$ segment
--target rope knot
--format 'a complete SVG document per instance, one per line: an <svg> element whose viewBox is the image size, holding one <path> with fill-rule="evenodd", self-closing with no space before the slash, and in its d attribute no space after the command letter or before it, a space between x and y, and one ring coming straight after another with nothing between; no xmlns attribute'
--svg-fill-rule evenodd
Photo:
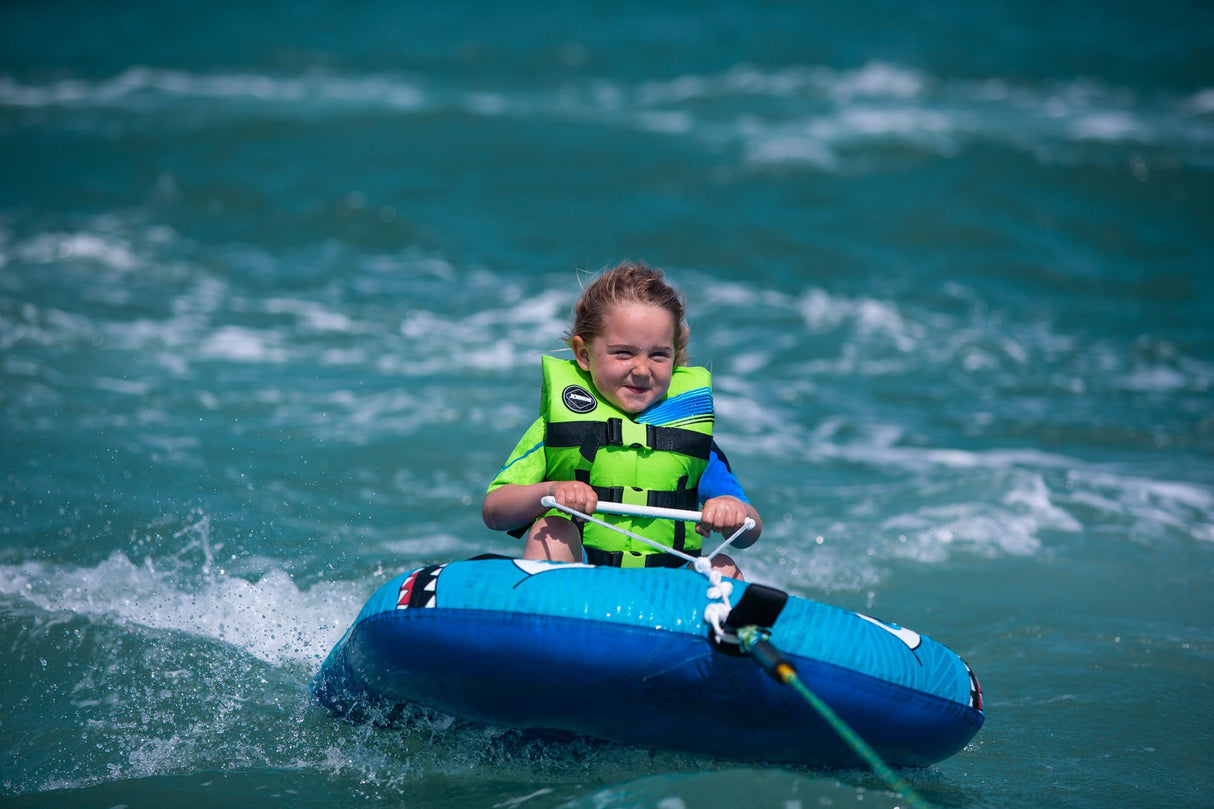
<svg viewBox="0 0 1214 809"><path fill-rule="evenodd" d="M727 581L719 581L712 584L707 591L708 598L713 599L721 599L728 600L732 594L733 584Z"/></svg>
<svg viewBox="0 0 1214 809"><path fill-rule="evenodd" d="M730 605L718 601L710 603L706 605L704 619L713 629L714 633L718 640L725 636L724 623L731 610Z"/></svg>

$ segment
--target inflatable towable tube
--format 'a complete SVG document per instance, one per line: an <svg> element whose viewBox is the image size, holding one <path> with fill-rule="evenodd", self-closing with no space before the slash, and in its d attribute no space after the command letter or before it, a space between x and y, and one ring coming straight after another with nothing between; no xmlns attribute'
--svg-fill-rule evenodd
<svg viewBox="0 0 1214 809"><path fill-rule="evenodd" d="M708 599L706 578L686 569L625 569L493 558L428 567L402 574L380 587L322 665L312 684L316 699L334 713L356 720L367 705L419 704L471 721L502 727L564 730L650 749L663 749L738 761L798 764L819 767L852 767L862 763L837 734L794 690L773 680L750 658L715 647L704 619ZM838 608L790 595L770 628L770 640L799 671L801 679L892 766L921 766L940 761L963 748L983 724L981 691L968 666L952 651L920 634ZM735 604L745 598L746 583L734 582Z"/></svg>
<svg viewBox="0 0 1214 809"><path fill-rule="evenodd" d="M797 693L771 679L752 659L715 648L704 620L708 581L693 570L636 570L505 559L479 559L421 568L391 579L374 594L320 668L311 686L318 701L333 713L356 719L368 705L423 705L473 722L515 728L565 730L640 747L666 749L731 760L823 766L856 766L862 761ZM789 596L771 627L771 640L800 673L800 678L892 766L917 766L938 762L963 748L982 726L982 695L976 679L959 656L921 634L815 601ZM736 605L750 584L733 582Z"/></svg>

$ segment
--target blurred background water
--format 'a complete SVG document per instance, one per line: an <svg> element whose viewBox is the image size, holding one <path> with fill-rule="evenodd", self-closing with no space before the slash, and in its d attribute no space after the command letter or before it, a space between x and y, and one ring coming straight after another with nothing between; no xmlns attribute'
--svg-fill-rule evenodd
<svg viewBox="0 0 1214 809"><path fill-rule="evenodd" d="M767 524L762 541L741 558L750 578L916 628L962 653L986 687L988 724L962 754L907 778L935 805L965 807L1213 806L1214 612L1214 248L1214 9L1197 2L681 3L212 2L15 2L0 7L0 803L17 806L262 806L551 807L898 806L871 776L742 767L596 744L542 745L490 728L375 729L338 723L309 701L309 677L376 585L405 568L519 546L480 524L480 495L537 408L539 354L556 350L581 277L629 257L663 267L690 299L693 360L714 370L721 442Z"/></svg>

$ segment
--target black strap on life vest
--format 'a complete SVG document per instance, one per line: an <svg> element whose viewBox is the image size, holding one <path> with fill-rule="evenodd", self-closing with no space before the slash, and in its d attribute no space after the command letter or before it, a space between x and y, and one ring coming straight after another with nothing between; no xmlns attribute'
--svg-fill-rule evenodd
<svg viewBox="0 0 1214 809"><path fill-rule="evenodd" d="M687 488L688 476L684 475L678 479L675 490L648 490L646 496L646 505L653 507L687 510L696 510L698 506L698 487ZM623 495L625 486L592 486L601 502L624 503ZM672 545L673 549L686 552L687 524L682 521L675 521ZM575 479L589 485L589 470L575 470Z"/></svg>
<svg viewBox="0 0 1214 809"><path fill-rule="evenodd" d="M593 462L600 447L607 446L623 446L622 429L623 420L619 418L610 418L605 421L550 422L546 425L545 444L552 447L578 447L581 454L588 462ZM651 449L678 453L707 461L712 447L712 436L691 430L650 424L645 424L646 432L645 446Z"/></svg>
<svg viewBox="0 0 1214 809"><path fill-rule="evenodd" d="M695 510L698 504L698 491L695 487L685 488L688 477L685 475L680 477L676 488L671 490L648 490L645 505L652 507L685 510ZM592 486L599 500L604 502L623 503L625 488L631 488L635 491L641 491L635 487L613 486ZM585 470L575 470L575 480L589 484L589 472Z"/></svg>
<svg viewBox="0 0 1214 809"><path fill-rule="evenodd" d="M626 551L609 552L587 546L584 550L588 563L601 566L622 567L669 568L680 568L689 565L686 559L669 553L655 553L643 554ZM698 551L690 555L699 555Z"/></svg>

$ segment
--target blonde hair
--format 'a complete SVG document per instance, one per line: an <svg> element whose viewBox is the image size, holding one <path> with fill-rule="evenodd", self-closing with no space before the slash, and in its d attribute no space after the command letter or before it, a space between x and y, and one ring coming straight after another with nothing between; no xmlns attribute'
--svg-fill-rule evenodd
<svg viewBox="0 0 1214 809"><path fill-rule="evenodd" d="M622 304L639 304L667 310L674 320L674 366L684 366L688 363L687 347L691 333L685 318L686 303L680 292L665 282L663 272L640 262L625 261L614 267L604 271L586 286L574 307L572 324L566 336L567 343L577 336L588 343L602 333L604 319L609 311Z"/></svg>

